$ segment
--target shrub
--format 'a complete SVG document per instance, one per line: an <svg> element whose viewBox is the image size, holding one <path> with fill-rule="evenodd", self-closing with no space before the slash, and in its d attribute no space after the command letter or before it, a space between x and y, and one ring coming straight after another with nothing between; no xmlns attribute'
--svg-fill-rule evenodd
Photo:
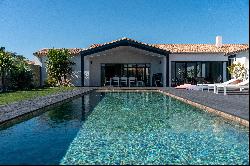
<svg viewBox="0 0 250 166"><path fill-rule="evenodd" d="M228 68L230 74L237 79L238 79L242 80L247 78L248 77L247 74L247 70L244 66L243 64L239 63L233 63L232 65L227 67L227 70Z"/></svg>
<svg viewBox="0 0 250 166"><path fill-rule="evenodd" d="M1 49L0 52L0 76L2 77L2 81L3 91L10 90L26 89L33 88L33 74L27 62L27 61L24 57L20 55L16 55L16 53L6 52L5 50Z"/></svg>
<svg viewBox="0 0 250 166"><path fill-rule="evenodd" d="M68 77L71 75L72 71L72 65L74 64L70 59L69 51L66 49L59 50L55 49L51 49L48 53L48 59L46 62L47 67L48 71L48 82L47 80L48 85L55 86L70 86L72 85Z"/></svg>

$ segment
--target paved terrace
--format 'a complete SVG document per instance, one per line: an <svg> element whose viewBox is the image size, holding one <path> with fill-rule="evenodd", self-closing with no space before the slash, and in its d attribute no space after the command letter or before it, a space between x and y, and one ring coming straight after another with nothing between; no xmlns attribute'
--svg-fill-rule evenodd
<svg viewBox="0 0 250 166"><path fill-rule="evenodd" d="M223 93L215 94L213 92L190 90L184 90L179 89L177 90L174 88L167 88L163 90L176 96L178 96L184 98L211 108L236 116L249 121L249 95L245 93L243 94L238 94L232 93L228 95L223 95Z"/></svg>

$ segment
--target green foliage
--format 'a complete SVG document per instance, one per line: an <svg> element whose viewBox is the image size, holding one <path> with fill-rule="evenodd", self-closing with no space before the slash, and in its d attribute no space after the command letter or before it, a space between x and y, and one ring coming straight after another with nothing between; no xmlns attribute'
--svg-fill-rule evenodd
<svg viewBox="0 0 250 166"><path fill-rule="evenodd" d="M3 49L1 49L0 52L0 76L2 79L3 92L4 91L6 90L6 77L8 76L12 69L13 69L14 65L13 66L14 59L11 53L3 51L5 50Z"/></svg>
<svg viewBox="0 0 250 166"><path fill-rule="evenodd" d="M12 54L8 52L6 52L2 50L0 50L0 71L2 75L4 72L8 73L6 72L10 72L10 71L13 67L13 62L14 60Z"/></svg>
<svg viewBox="0 0 250 166"><path fill-rule="evenodd" d="M48 73L48 77L47 84L51 86L71 86L71 84L69 78L69 77L72 72L72 65L74 64L70 59L69 51L66 49L59 49L61 50L54 49L50 49L48 53L48 59L46 62Z"/></svg>
<svg viewBox="0 0 250 166"><path fill-rule="evenodd" d="M5 49L5 47L0 47L0 51L4 51Z"/></svg>
<svg viewBox="0 0 250 166"><path fill-rule="evenodd" d="M53 77L49 77L47 78L49 79L45 80L44 85L46 87L56 87L57 86L57 82L56 79L52 78Z"/></svg>
<svg viewBox="0 0 250 166"><path fill-rule="evenodd" d="M228 70L231 75L237 79L243 80L244 79L247 77L247 70L244 66L243 64L239 63L233 63L232 65L227 67Z"/></svg>
<svg viewBox="0 0 250 166"><path fill-rule="evenodd" d="M18 89L28 89L33 88L33 74L30 67L27 62L25 58L23 56L17 55L14 60L14 70L12 70L11 75L11 89L17 90Z"/></svg>
<svg viewBox="0 0 250 166"><path fill-rule="evenodd" d="M1 49L0 52L0 76L2 79L3 92L4 91L6 91L6 89L10 89L14 90L21 89L25 89L32 88L33 76L32 72L26 60L23 56L19 55L14 54L16 53L7 52L3 49Z"/></svg>

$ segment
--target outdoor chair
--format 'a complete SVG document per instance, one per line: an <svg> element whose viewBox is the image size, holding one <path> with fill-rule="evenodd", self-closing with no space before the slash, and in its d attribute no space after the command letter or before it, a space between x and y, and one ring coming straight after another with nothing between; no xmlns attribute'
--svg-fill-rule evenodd
<svg viewBox="0 0 250 166"><path fill-rule="evenodd" d="M136 78L134 77L129 77L129 88L131 85L131 83L136 84Z"/></svg>
<svg viewBox="0 0 250 166"><path fill-rule="evenodd" d="M241 82L240 82L237 84L230 84L226 85L220 84L222 85L216 85L216 94L217 94L219 93L219 89L222 88L223 88L224 92L224 95L228 94L227 93L227 89L239 89L240 91L240 92L244 89L249 89L249 79L245 80Z"/></svg>
<svg viewBox="0 0 250 166"><path fill-rule="evenodd" d="M185 88L188 90L202 90L203 92L202 86L192 85L189 86Z"/></svg>
<svg viewBox="0 0 250 166"><path fill-rule="evenodd" d="M230 80L222 83L208 84L197 84L197 86L200 86L202 91L203 91L206 87L208 91L212 90L213 88L215 94L216 92L216 85L226 85L231 84L239 80L237 79L232 79Z"/></svg>
<svg viewBox="0 0 250 166"><path fill-rule="evenodd" d="M108 80L105 76L105 81L104 86L108 85L111 86L111 78L109 79Z"/></svg>
<svg viewBox="0 0 250 166"><path fill-rule="evenodd" d="M124 84L127 86L127 79L128 81L127 77L121 77L120 83L121 85Z"/></svg>
<svg viewBox="0 0 250 166"><path fill-rule="evenodd" d="M137 86L145 86L144 82L142 81L137 81Z"/></svg>
<svg viewBox="0 0 250 166"><path fill-rule="evenodd" d="M180 85L176 87L174 88L176 89L186 89L192 85L190 84L182 84L184 85Z"/></svg>
<svg viewBox="0 0 250 166"><path fill-rule="evenodd" d="M112 78L113 82L114 83L118 86L120 86L120 84L119 77L114 77Z"/></svg>

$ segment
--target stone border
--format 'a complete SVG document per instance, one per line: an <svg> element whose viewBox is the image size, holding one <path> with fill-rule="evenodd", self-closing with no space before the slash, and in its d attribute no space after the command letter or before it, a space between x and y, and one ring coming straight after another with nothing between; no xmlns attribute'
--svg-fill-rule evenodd
<svg viewBox="0 0 250 166"><path fill-rule="evenodd" d="M34 99L17 102L6 105L0 106L0 125L9 121L14 120L19 117L29 114L33 113L38 110L46 107L53 106L53 105L66 100L89 92L97 88L77 88L75 89L66 91L46 96L40 97Z"/></svg>
<svg viewBox="0 0 250 166"><path fill-rule="evenodd" d="M148 91L155 92L159 92L166 95L176 99L185 103L191 105L204 111L206 111L222 117L225 119L238 123L241 125L245 126L249 128L249 121L246 120L230 114L226 113L222 111L217 110L207 106L200 104L184 98L174 95L163 90L161 89L163 88L153 89L120 89L116 88L118 89L98 89L95 91L100 92L150 92Z"/></svg>
<svg viewBox="0 0 250 166"><path fill-rule="evenodd" d="M99 92L159 92L159 89L111 89L113 90L109 89L98 89L94 91Z"/></svg>

